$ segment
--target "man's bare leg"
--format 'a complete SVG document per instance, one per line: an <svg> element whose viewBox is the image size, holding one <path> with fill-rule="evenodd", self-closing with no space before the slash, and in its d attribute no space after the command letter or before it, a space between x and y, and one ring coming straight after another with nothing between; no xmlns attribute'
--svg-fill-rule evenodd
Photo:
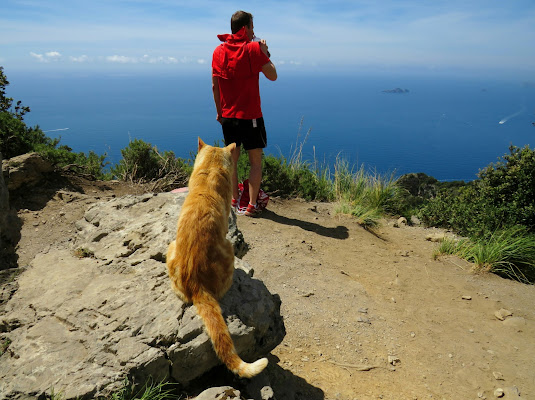
<svg viewBox="0 0 535 400"><path fill-rule="evenodd" d="M261 148L249 150L248 151L250 165L249 182L249 190L250 204L256 205L256 203L260 187L262 175L262 159L263 149Z"/></svg>
<svg viewBox="0 0 535 400"><path fill-rule="evenodd" d="M232 153L232 157L234 166L233 177L232 175L233 194L233 198L237 201L239 196L238 183L238 177L237 166L241 148L237 145L236 150L236 151Z"/></svg>

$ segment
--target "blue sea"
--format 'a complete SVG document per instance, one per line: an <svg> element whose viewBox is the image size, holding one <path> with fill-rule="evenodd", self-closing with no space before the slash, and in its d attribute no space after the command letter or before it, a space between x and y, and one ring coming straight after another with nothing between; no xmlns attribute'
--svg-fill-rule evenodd
<svg viewBox="0 0 535 400"><path fill-rule="evenodd" d="M473 180L480 169L507 153L510 145L522 146L535 144L535 84L521 81L444 77L403 77L363 75L312 75L286 74L280 73L277 82L261 81L262 105L268 136L267 153L289 157L306 137L302 152L305 159L317 161L321 165L332 165L338 157L357 167L363 165L371 170L399 175L411 172L423 172L440 180ZM81 75L5 73L11 83L6 93L31 108L24 121L31 126L37 125L51 137L61 137L61 142L76 151L106 153L108 162L115 163L121 159L121 150L133 139L141 139L156 146L161 150L173 150L177 156L188 158L196 149L197 135L210 144L222 141L221 127L216 121L209 74L171 75L119 75L91 74ZM408 93L385 93L396 88L407 89Z"/></svg>

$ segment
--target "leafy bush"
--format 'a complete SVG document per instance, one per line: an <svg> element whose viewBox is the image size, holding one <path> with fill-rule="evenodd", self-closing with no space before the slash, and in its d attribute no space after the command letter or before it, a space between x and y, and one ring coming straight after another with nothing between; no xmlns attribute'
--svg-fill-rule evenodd
<svg viewBox="0 0 535 400"><path fill-rule="evenodd" d="M34 150L34 146L38 144L51 146L53 147L58 143L47 137L37 125L35 128L28 128L24 122L24 115L30 111L30 108L22 105L20 100L13 106L14 99L6 96L6 89L9 84L7 78L3 72L3 67L0 67L0 151L4 158L9 158L29 152Z"/></svg>
<svg viewBox="0 0 535 400"><path fill-rule="evenodd" d="M181 158L176 158L173 152L167 151L161 154L156 147L139 139L134 139L127 147L121 150L122 158L111 170L111 174L123 180L138 183L143 183L153 181L158 184L152 189L165 190L174 186L185 186L192 169L191 164Z"/></svg>
<svg viewBox="0 0 535 400"><path fill-rule="evenodd" d="M480 197L487 200L489 205L501 210L504 220L504 225L511 226L518 224L526 226L532 233L535 228L535 149L530 149L527 145L521 149L512 145L509 149L510 153L503 156L502 160L483 169L479 174L480 182L479 189Z"/></svg>
<svg viewBox="0 0 535 400"><path fill-rule="evenodd" d="M498 163L489 165L478 174L479 179L466 186L453 190L442 190L422 208L420 215L427 225L451 228L461 234L473 237L487 237L492 232L518 225L525 226L528 232L533 232L535 228L535 151L526 146L521 149L511 145L509 155L505 155Z"/></svg>
<svg viewBox="0 0 535 400"><path fill-rule="evenodd" d="M160 164L157 149L150 144L139 139L134 139L127 147L121 150L122 158L119 163L112 168L112 173L120 179L127 181L139 182L145 180L151 180L160 177Z"/></svg>
<svg viewBox="0 0 535 400"><path fill-rule="evenodd" d="M434 178L423 173L409 173L398 178L396 185L399 189L395 201L392 205L391 213L406 217L409 221L411 216L419 214L421 209L432 199L441 193L458 193L459 189L467 185L464 181L441 182Z"/></svg>
<svg viewBox="0 0 535 400"><path fill-rule="evenodd" d="M295 196L297 191L291 171L285 160L282 156L278 157L272 155L268 155L263 158L262 175L262 186L263 190L270 194L285 197Z"/></svg>
<svg viewBox="0 0 535 400"><path fill-rule="evenodd" d="M66 170L73 170L80 174L88 175L97 179L108 180L112 177L109 173L105 172L105 168L109 163L105 161L106 155L99 155L92 151L87 154L82 152L74 153L70 147L63 145L56 148L45 145L38 145L33 148L38 153L53 164L61 167Z"/></svg>
<svg viewBox="0 0 535 400"><path fill-rule="evenodd" d="M331 185L327 171L316 170L312 170L308 164L304 162L297 164L291 164L282 156L277 157L269 155L263 158L263 180L262 184L265 191L285 197L300 197L309 200L327 201L333 198Z"/></svg>

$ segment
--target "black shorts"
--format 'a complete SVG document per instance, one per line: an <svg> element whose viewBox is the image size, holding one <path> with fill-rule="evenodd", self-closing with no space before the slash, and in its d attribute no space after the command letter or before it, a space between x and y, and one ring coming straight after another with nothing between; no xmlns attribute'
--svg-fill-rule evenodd
<svg viewBox="0 0 535 400"><path fill-rule="evenodd" d="M222 118L221 121L225 144L225 146L235 142L237 146L243 146L245 150L250 150L260 148L265 148L267 145L267 140L265 127L263 118L251 120L232 118Z"/></svg>

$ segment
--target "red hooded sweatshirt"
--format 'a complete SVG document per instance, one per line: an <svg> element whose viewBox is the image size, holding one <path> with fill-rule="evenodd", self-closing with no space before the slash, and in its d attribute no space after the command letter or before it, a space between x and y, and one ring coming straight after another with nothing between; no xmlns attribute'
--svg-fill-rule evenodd
<svg viewBox="0 0 535 400"><path fill-rule="evenodd" d="M249 41L244 27L235 34L217 35L223 43L214 50L212 64L213 76L218 77L222 113L222 117L227 118L252 119L261 118L262 116L259 87L259 75L263 66L271 60L261 51L259 43Z"/></svg>

